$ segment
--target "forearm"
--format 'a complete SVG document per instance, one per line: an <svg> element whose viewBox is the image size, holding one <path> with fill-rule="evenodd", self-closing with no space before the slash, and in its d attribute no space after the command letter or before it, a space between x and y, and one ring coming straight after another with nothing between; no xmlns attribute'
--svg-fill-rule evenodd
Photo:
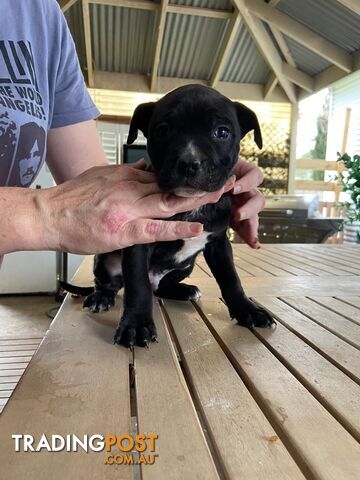
<svg viewBox="0 0 360 480"><path fill-rule="evenodd" d="M43 207L43 192L39 190L10 187L0 187L0 255L17 251L42 250L53 250L57 249L55 237L47 232L44 208Z"/></svg>
<svg viewBox="0 0 360 480"><path fill-rule="evenodd" d="M57 184L62 183L75 177L94 166L103 166L108 164L96 127L95 121L90 120L81 123L64 127L52 129L48 132L47 152L47 157L46 161Z"/></svg>

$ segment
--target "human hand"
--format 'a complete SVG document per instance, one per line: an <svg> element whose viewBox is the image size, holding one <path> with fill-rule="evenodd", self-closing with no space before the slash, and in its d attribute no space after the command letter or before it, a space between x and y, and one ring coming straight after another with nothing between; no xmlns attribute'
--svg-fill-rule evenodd
<svg viewBox="0 0 360 480"><path fill-rule="evenodd" d="M230 225L245 242L251 247L255 249L261 248L258 238L258 230L259 222L258 213L265 207L265 199L263 195L257 188L263 182L263 175L261 171L257 166L250 164L243 160L239 160L234 169L234 173L237 179L232 194L232 212Z"/></svg>
<svg viewBox="0 0 360 480"><path fill-rule="evenodd" d="M37 202L46 229L44 233L49 249L81 254L103 253L137 244L151 243L157 241L168 241L197 236L202 232L202 224L193 222L167 221L161 219L171 217L177 213L195 209L205 204L217 202L224 192L231 190L234 186L234 178L230 179L225 186L215 192L209 193L201 197L184 198L160 191L153 173L144 170L144 161L131 165L93 167L75 178L55 187L39 191Z"/></svg>

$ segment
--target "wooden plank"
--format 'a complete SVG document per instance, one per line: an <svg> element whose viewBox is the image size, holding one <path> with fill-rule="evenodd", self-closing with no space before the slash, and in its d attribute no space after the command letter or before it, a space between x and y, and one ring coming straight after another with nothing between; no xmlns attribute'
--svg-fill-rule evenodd
<svg viewBox="0 0 360 480"><path fill-rule="evenodd" d="M9 357L14 357L12 358L19 357L32 357L35 351L36 350L24 350L22 351L10 351L0 352L0 361Z"/></svg>
<svg viewBox="0 0 360 480"><path fill-rule="evenodd" d="M267 81L265 85L264 86L264 101L266 101L268 99L278 83L278 80L276 76L273 72L271 72Z"/></svg>
<svg viewBox="0 0 360 480"><path fill-rule="evenodd" d="M0 357L0 365L4 364L15 363L29 363L33 355L29 355L31 356L24 356L4 357ZM10 353L12 352L8 352L6 353Z"/></svg>
<svg viewBox="0 0 360 480"><path fill-rule="evenodd" d="M271 283L268 277L248 277L242 279L242 283L248 295L293 296L299 295L299 291L303 296L341 296L345 295L352 296L356 296L359 291L359 283L357 277L349 274L348 276L341 276L335 277L332 275L324 275L317 277L313 277L309 276L305 277L287 277L285 282L283 277L271 277ZM209 285L207 289L211 290L216 287Z"/></svg>
<svg viewBox="0 0 360 480"><path fill-rule="evenodd" d="M169 13L175 13L183 15L191 15L219 19L227 20L231 18L232 14L230 11L227 11L216 9L197 7L188 6L186 5L170 4L167 9Z"/></svg>
<svg viewBox="0 0 360 480"><path fill-rule="evenodd" d="M243 258L241 258L236 252L234 255L234 261L236 269L240 268L239 269L238 273L241 274L241 269L245 269L248 271L252 272L252 274L256 277L274 277L275 275L269 271L269 268L265 269L247 261Z"/></svg>
<svg viewBox="0 0 360 480"><path fill-rule="evenodd" d="M78 0L58 0L58 2L60 6L61 9L64 13L72 7Z"/></svg>
<svg viewBox="0 0 360 480"><path fill-rule="evenodd" d="M17 361L9 363L4 363L0 361L0 371L18 369L25 369L28 365L28 364L31 359L31 356L28 361L22 361L24 359L20 359L21 361Z"/></svg>
<svg viewBox="0 0 360 480"><path fill-rule="evenodd" d="M258 338L247 329L224 320L225 307L216 302L211 302L207 307L207 323L222 343L224 349L250 391L270 420L275 429L301 467L306 478L315 478L321 480L357 479L360 466L360 446L356 441L267 348Z"/></svg>
<svg viewBox="0 0 360 480"><path fill-rule="evenodd" d="M20 355L25 353L27 355L31 355L35 352L38 347L38 345L4 345L0 346L0 357L6 356L7 353L16 355L19 353Z"/></svg>
<svg viewBox="0 0 360 480"><path fill-rule="evenodd" d="M346 170L342 162L322 160L323 159L296 159L296 168L299 169L312 170L323 171L327 170L334 171L342 171Z"/></svg>
<svg viewBox="0 0 360 480"><path fill-rule="evenodd" d="M294 274L288 270L284 268L274 265L274 262L270 262L266 259L258 255L258 250L254 251L245 253L243 250L241 253L237 253L236 256L241 261L245 259L247 262L267 271L273 275L278 276L294 276Z"/></svg>
<svg viewBox="0 0 360 480"><path fill-rule="evenodd" d="M53 479L73 478L106 479L119 478L126 480L132 477L130 467L122 465L112 465L110 469L104 466L105 452L85 452L81 450L75 454L64 452L53 453L44 451L37 455L30 455L25 452L15 452L11 435L15 432L30 432L38 440L44 432L48 436L55 433L60 435L75 434L82 438L83 434L130 433L129 364L128 350L112 345L112 338L118 315L119 305L112 311L98 316L82 311L82 300L73 300L68 296L46 335L41 347L36 353L0 418L0 429L2 433L2 447L0 451L0 463L9 478L20 478L26 470L28 478L48 479L50 470Z"/></svg>
<svg viewBox="0 0 360 480"><path fill-rule="evenodd" d="M206 427L217 452L226 478L236 479L240 478L264 480L271 478L293 479L304 478L282 443L256 403L226 356L190 302L178 302L165 300L164 306L171 325L186 373L206 423Z"/></svg>
<svg viewBox="0 0 360 480"><path fill-rule="evenodd" d="M281 297L281 299L322 326L352 345L353 346L360 349L360 330L359 326L355 324L335 313L305 297Z"/></svg>
<svg viewBox="0 0 360 480"><path fill-rule="evenodd" d="M40 343L43 338L44 337L32 338L18 338L4 337L0 337L0 346L13 345L26 345L25 349L27 348L35 350Z"/></svg>
<svg viewBox="0 0 360 480"><path fill-rule="evenodd" d="M94 87L95 77L94 79L93 59L92 49L91 30L89 0L83 0L82 3L83 22L84 26L85 45L86 61L87 69L88 87Z"/></svg>
<svg viewBox="0 0 360 480"><path fill-rule="evenodd" d="M285 260L280 256L277 256L269 253L266 249L262 248L256 251L256 255L268 264L273 265L286 271L296 276L312 276L314 273L295 266L289 262Z"/></svg>
<svg viewBox="0 0 360 480"><path fill-rule="evenodd" d="M342 296L339 298L337 298L341 301L348 304L358 308L360 308L360 297L350 296Z"/></svg>
<svg viewBox="0 0 360 480"><path fill-rule="evenodd" d="M295 186L296 190L313 191L336 191L336 189L340 188L335 183L331 182L327 182L308 180L296 180L295 182Z"/></svg>
<svg viewBox="0 0 360 480"><path fill-rule="evenodd" d="M11 382L9 383L0 383L0 391L7 390L14 390L17 384L17 382Z"/></svg>
<svg viewBox="0 0 360 480"><path fill-rule="evenodd" d="M1 370L0 368L0 377L3 377L4 377L5 381L11 381L7 379L9 378L7 377L12 377L16 376L21 377L25 369L23 368L16 369L18 368L14 369L8 370ZM1 378L0 379L1 382Z"/></svg>
<svg viewBox="0 0 360 480"><path fill-rule="evenodd" d="M353 12L359 15L360 15L360 5L358 0L336 0L340 3Z"/></svg>
<svg viewBox="0 0 360 480"><path fill-rule="evenodd" d="M159 21L157 27L157 34L154 51L151 74L150 83L150 90L153 91L155 90L158 77L158 72L160 61L160 56L162 47L165 28L167 13L167 8L170 0L161 0L159 12Z"/></svg>
<svg viewBox="0 0 360 480"><path fill-rule="evenodd" d="M345 260L329 258L326 252L323 252L315 250L307 250L306 252L300 247L294 247L292 250L299 254L301 256L305 255L305 258L310 259L317 262L321 265L327 265L335 268L340 271L354 274L355 275L359 275L359 269L353 266L354 264L349 261Z"/></svg>
<svg viewBox="0 0 360 480"><path fill-rule="evenodd" d="M338 314L359 325L360 325L360 309L332 297L310 297L310 299L316 302L330 310Z"/></svg>
<svg viewBox="0 0 360 480"><path fill-rule="evenodd" d="M0 388L5 384L6 384L10 382L17 384L21 377L22 372L21 374L17 375L9 376L3 376L3 378L0 374Z"/></svg>
<svg viewBox="0 0 360 480"><path fill-rule="evenodd" d="M317 260L309 258L309 254L305 250L295 251L296 247L289 247L287 244L286 247L282 248L280 252L282 256L290 258L298 262L299 263L300 261L302 265L308 265L317 269L319 273L325 272L329 273L333 275L342 276L347 276L352 274L343 270L338 268L331 265L327 265L321 262L321 263ZM271 246L267 248L272 248Z"/></svg>
<svg viewBox="0 0 360 480"><path fill-rule="evenodd" d="M0 390L0 399L6 399L10 398L11 395L13 390Z"/></svg>
<svg viewBox="0 0 360 480"><path fill-rule="evenodd" d="M218 475L203 433L190 395L180 367L158 304L154 304L154 316L159 336L159 343L151 345L150 349L135 349L135 377L137 404L138 427L140 432L153 432L159 435L157 452L159 456L151 467L142 467L142 480L148 480L196 478L217 479Z"/></svg>
<svg viewBox="0 0 360 480"><path fill-rule="evenodd" d="M299 86L305 90L309 92L313 92L315 87L314 82L315 84L314 78L304 72L293 66L292 66L285 62L283 62L282 67L283 72L285 76L295 84Z"/></svg>
<svg viewBox="0 0 360 480"><path fill-rule="evenodd" d="M226 36L222 44L221 50L219 54L211 76L210 83L211 87L215 88L220 78L227 60L236 35L238 31L241 20L241 16L236 9L232 16L226 31Z"/></svg>
<svg viewBox="0 0 360 480"><path fill-rule="evenodd" d="M339 338L335 336L327 330L311 320L277 298L271 297L264 297L253 295L262 305L274 314L278 320L290 330L297 335L354 380L360 384L360 355L359 351Z"/></svg>
<svg viewBox="0 0 360 480"><path fill-rule="evenodd" d="M263 329L258 329L257 334L262 340L281 361L298 379L359 442L360 440L360 387L346 375L298 337L279 323L275 330ZM254 299L261 304L261 298Z"/></svg>

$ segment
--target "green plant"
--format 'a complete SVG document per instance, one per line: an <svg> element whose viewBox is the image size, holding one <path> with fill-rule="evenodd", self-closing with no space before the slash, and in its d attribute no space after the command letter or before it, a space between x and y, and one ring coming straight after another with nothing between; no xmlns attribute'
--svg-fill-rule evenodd
<svg viewBox="0 0 360 480"><path fill-rule="evenodd" d="M337 178L339 179L343 189L350 197L350 201L344 202L343 204L346 210L346 222L352 224L357 221L360 221L360 155L355 155L352 157L345 153L341 156L338 152L338 161L343 161L345 167L348 170L344 172L340 172ZM357 232L358 241L360 241L360 227Z"/></svg>

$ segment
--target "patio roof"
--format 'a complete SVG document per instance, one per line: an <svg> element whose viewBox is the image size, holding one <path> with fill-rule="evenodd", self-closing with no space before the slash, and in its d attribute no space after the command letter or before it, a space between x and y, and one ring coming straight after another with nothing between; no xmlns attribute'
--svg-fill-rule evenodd
<svg viewBox="0 0 360 480"><path fill-rule="evenodd" d="M60 0L75 41L80 59L89 87L126 91L163 92L190 81L207 84L234 98L253 100L288 101L294 103L360 68L360 2L356 0L216 0Z"/></svg>

